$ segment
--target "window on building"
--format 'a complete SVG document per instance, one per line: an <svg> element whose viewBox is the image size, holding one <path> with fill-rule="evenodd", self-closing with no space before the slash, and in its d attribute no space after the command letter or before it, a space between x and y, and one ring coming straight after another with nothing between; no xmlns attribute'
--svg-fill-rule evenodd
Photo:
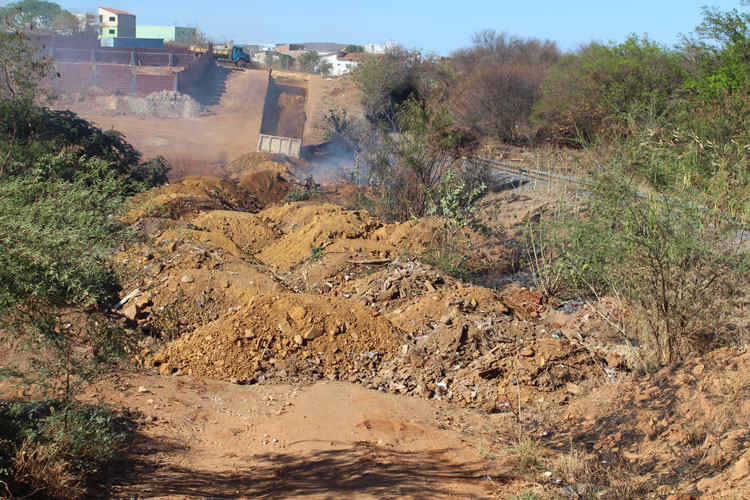
<svg viewBox="0 0 750 500"><path fill-rule="evenodd" d="M103 21L103 16L101 15L99 15L99 23L102 23Z"/></svg>
<svg viewBox="0 0 750 500"><path fill-rule="evenodd" d="M115 34L115 30L113 29L109 29L109 34Z"/></svg>
<svg viewBox="0 0 750 500"><path fill-rule="evenodd" d="M109 19L110 23L111 22L117 21L116 20L115 16L110 16Z"/></svg>

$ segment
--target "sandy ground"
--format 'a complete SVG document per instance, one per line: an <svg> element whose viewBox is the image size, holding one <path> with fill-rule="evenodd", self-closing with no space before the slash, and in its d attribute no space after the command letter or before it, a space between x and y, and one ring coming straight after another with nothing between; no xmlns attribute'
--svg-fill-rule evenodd
<svg viewBox="0 0 750 500"><path fill-rule="evenodd" d="M222 382L181 377L134 375L122 379L111 388L104 399L143 414L146 422L139 430L135 444L136 464L112 480L111 497L121 499L264 498L355 499L406 498L491 498L496 486L479 453L464 441L469 437L460 431L468 426L445 414L457 410L433 401L389 395L342 382L320 382L310 387L278 386L243 386ZM479 416L459 409L468 421L479 422Z"/></svg>

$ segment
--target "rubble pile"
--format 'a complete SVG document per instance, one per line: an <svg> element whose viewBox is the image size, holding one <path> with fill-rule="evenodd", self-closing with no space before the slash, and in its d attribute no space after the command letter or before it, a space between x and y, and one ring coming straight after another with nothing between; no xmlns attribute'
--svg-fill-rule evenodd
<svg viewBox="0 0 750 500"><path fill-rule="evenodd" d="M540 306L538 294L520 290L504 298L493 290L464 284L427 265L411 260L429 247L441 225L428 218L417 223L383 224L365 211L349 210L327 203L299 202L261 208L258 192L222 179L193 177L156 191L128 216L144 215L143 204L159 200L168 205L176 199L193 210L177 210L168 217L141 217L137 223L151 239L130 249L119 258L132 272L131 292L123 300L121 313L150 336L135 360L166 375L181 374L212 377L239 383L282 382L308 383L323 378L355 382L385 391L433 397L495 411L510 411L543 403L563 404L585 391L587 382L604 378L613 367L580 338L570 338L535 317Z"/></svg>

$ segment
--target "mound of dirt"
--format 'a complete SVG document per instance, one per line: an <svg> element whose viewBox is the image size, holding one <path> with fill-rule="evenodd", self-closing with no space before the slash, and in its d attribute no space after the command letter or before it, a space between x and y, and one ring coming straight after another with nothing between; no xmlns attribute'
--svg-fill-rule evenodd
<svg viewBox="0 0 750 500"><path fill-rule="evenodd" d="M210 233L202 237L208 238L211 243L221 247L233 254L238 256L247 255L252 255L277 238L279 234L264 223L256 216L250 213L220 210L199 213L191 222L201 230Z"/></svg>
<svg viewBox="0 0 750 500"><path fill-rule="evenodd" d="M750 427L747 422L750 411L750 352L724 348L695 359L663 369L653 375L626 379L614 385L602 387L575 401L559 415L554 415L542 424L549 433L543 444L553 450L567 450L572 442L590 453L590 460L598 462L604 473L627 471L628 490L635 492L631 498L648 496L636 494L639 490L649 492L654 485L660 485L658 493L666 494L676 491L688 492L700 498L750 499Z"/></svg>
<svg viewBox="0 0 750 500"><path fill-rule="evenodd" d="M155 92L144 98L126 97L121 98L124 102L136 116L148 118L172 118L176 119L191 118L195 118L210 114L210 112L197 101L188 95L173 91L162 90L164 91Z"/></svg>
<svg viewBox="0 0 750 500"><path fill-rule="evenodd" d="M271 162L272 168L247 175L239 181L238 186L250 193L252 193L263 203L267 206L281 202L286 196L292 184L283 177L282 165ZM268 162L265 162L260 165L263 166Z"/></svg>
<svg viewBox="0 0 750 500"><path fill-rule="evenodd" d="M231 178L235 180L240 180L249 175L267 170L277 173L286 178L290 176L294 177L291 172L293 165L289 158L283 155L257 152L252 152L243 155L230 162L224 169Z"/></svg>
<svg viewBox="0 0 750 500"><path fill-rule="evenodd" d="M285 380L303 377L308 380L326 377L332 379L348 378L352 379L369 378L383 360L388 360L399 346L400 332L387 321L378 317L368 308L340 299L302 294L277 294L251 299L248 305L227 315L217 322L182 337L168 346L162 355L155 355L154 362L164 374L179 370L188 374L240 380L276 379Z"/></svg>
<svg viewBox="0 0 750 500"><path fill-rule="evenodd" d="M277 206L264 210L257 215L260 219L268 222L270 226L279 229L284 234L280 239L264 248L256 255L262 262L275 267L287 269L304 258L310 257L312 247L326 248L336 240L363 239L376 228L380 226L380 222L373 218L366 211L346 211L335 205L325 204L291 203L281 206Z"/></svg>
<svg viewBox="0 0 750 500"><path fill-rule="evenodd" d="M382 390L443 399L495 411L513 411L519 398L524 408L545 404L566 404L617 367L580 338L567 338L557 326L544 322L526 303L538 299L536 293L518 291L515 303L486 288L468 286L432 268L409 260L434 244L440 221L428 219L413 223L384 225L365 211L349 211L328 203L299 202L269 207L255 214L222 209L182 215L182 219L154 227L157 235L150 244L158 249L128 257L136 278L127 289L139 289L125 315L161 337L177 337L162 354L141 353L140 362L158 365L163 373L179 372L237 380L314 381L321 377L356 381ZM162 188L160 196L201 195L206 199L236 200L248 192L230 182L188 177L181 184ZM249 179L244 185L257 189L274 176L271 172Z"/></svg>
<svg viewBox="0 0 750 500"><path fill-rule="evenodd" d="M190 214L195 214L201 211L225 209L258 212L264 205L257 198L228 180L205 176L187 176L177 183L160 187L135 197L129 211L122 219L129 224L148 215L167 216L177 219Z"/></svg>

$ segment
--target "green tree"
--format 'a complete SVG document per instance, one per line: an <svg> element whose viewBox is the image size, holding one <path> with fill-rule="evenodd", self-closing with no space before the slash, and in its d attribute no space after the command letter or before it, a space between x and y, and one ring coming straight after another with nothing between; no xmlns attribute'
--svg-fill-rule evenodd
<svg viewBox="0 0 750 500"><path fill-rule="evenodd" d="M0 16L6 16L12 27L25 30L33 29L37 31L48 32L62 32L67 33L78 31L79 24L77 18L68 11L61 8L59 4L43 0L22 0L11 3L4 7L0 7Z"/></svg>
<svg viewBox="0 0 750 500"><path fill-rule="evenodd" d="M641 124L653 117L661 115L669 110L675 99L675 93L682 85L686 76L679 54L645 38L632 35L625 42L605 44L593 43L584 48L578 53L564 56L548 74L542 87L542 94L534 109L534 121L545 129L550 136L565 140L590 139L600 133L609 132L617 134L625 134L629 125L634 123Z"/></svg>
<svg viewBox="0 0 750 500"><path fill-rule="evenodd" d="M315 73L321 59L319 53L312 51L305 51L298 57L298 61L299 69L303 71L311 73Z"/></svg>
<svg viewBox="0 0 750 500"><path fill-rule="evenodd" d="M41 47L27 36L23 31L12 26L7 16L0 16L0 99L7 100L30 100L39 94L39 81L50 73L52 63L50 59L38 56Z"/></svg>
<svg viewBox="0 0 750 500"><path fill-rule="evenodd" d="M739 12L736 8L723 13L716 8L704 7L702 11L703 21L695 30L695 36L683 39L683 49L694 69L692 77L687 81L687 86L709 96L715 96L724 91L735 91L750 88L750 12ZM742 0L741 5L746 6L750 5L750 1Z"/></svg>
<svg viewBox="0 0 750 500"><path fill-rule="evenodd" d="M347 45L343 50L343 52L348 53L364 53L364 49L362 46L358 45Z"/></svg>
<svg viewBox="0 0 750 500"><path fill-rule="evenodd" d="M364 107L366 116L371 122L376 123L382 120L386 120L392 128L396 126L396 108L401 103L411 94L413 89L412 82L414 71L418 64L418 58L407 52L399 50L395 50L383 55L366 55L363 60L352 73L352 77L360 89L360 100Z"/></svg>

